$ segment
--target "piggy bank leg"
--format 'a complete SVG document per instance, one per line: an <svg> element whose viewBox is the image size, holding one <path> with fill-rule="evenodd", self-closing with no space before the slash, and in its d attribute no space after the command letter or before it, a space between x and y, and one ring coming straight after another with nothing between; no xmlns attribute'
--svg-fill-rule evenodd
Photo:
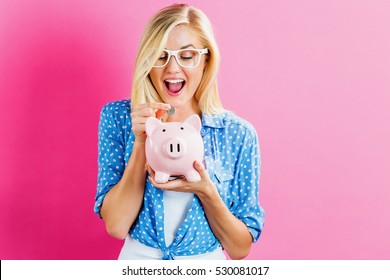
<svg viewBox="0 0 390 280"><path fill-rule="evenodd" d="M185 174L185 176L187 180L187 181L192 182L197 182L201 180L201 178L198 172L194 169L192 170L191 170Z"/></svg>
<svg viewBox="0 0 390 280"><path fill-rule="evenodd" d="M162 172L156 171L154 180L155 178L156 183L166 183L169 179L170 175L166 173Z"/></svg>

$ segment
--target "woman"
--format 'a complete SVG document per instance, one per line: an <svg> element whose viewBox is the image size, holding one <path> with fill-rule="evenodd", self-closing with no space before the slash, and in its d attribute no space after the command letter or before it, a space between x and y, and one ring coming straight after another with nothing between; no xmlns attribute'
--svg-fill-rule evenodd
<svg viewBox="0 0 390 280"><path fill-rule="evenodd" d="M173 5L160 10L148 23L142 37L135 66L132 89L132 101L126 100L109 103L102 110L99 127L99 171L95 210L104 220L108 233L115 238L126 239L118 259L226 259L223 250L233 259L242 259L248 255L252 242L258 241L263 225L264 215L258 201L258 190L260 159L257 135L252 126L232 113L224 110L218 96L216 78L220 57L209 20L200 10L186 5ZM200 182L191 183L182 178L158 185L153 179L154 172L147 164L145 154L145 122L148 117L164 118L168 122L182 122L193 113L202 118L201 135L205 144L204 165L200 162L194 162L194 166L201 176ZM173 115L166 114L172 106L176 109Z"/></svg>

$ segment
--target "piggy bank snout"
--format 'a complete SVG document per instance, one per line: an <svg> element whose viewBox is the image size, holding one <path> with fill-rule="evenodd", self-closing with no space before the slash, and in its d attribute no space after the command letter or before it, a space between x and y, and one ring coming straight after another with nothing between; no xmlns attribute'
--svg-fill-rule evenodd
<svg viewBox="0 0 390 280"><path fill-rule="evenodd" d="M179 138L171 138L165 142L164 147L165 154L169 157L173 159L177 159L180 158L185 155L187 150L187 146L186 142Z"/></svg>

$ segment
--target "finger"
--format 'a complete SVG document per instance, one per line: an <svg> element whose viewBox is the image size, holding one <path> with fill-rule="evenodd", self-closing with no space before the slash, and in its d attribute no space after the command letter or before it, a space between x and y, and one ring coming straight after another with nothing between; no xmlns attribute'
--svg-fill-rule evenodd
<svg viewBox="0 0 390 280"><path fill-rule="evenodd" d="M146 108L140 108L136 110L131 113L132 118L143 117L150 117L155 116L155 110L149 107L144 107Z"/></svg>
<svg viewBox="0 0 390 280"><path fill-rule="evenodd" d="M137 119L137 121L134 121L132 125L132 130L135 132L145 132L145 123L147 118L143 119Z"/></svg>
<svg viewBox="0 0 390 280"><path fill-rule="evenodd" d="M154 174L152 175L151 173L148 177L149 180L151 184L155 187L159 188L163 190L169 189L168 185L169 187L169 185L166 184L168 183L163 184L157 183L154 179Z"/></svg>
<svg viewBox="0 0 390 280"><path fill-rule="evenodd" d="M206 176L207 172L204 166L201 162L197 161L195 161L194 164L194 168L198 171L201 176L202 177Z"/></svg>
<svg viewBox="0 0 390 280"><path fill-rule="evenodd" d="M144 117L140 116L133 118L133 125L145 125L146 122L149 117L149 116Z"/></svg>
<svg viewBox="0 0 390 280"><path fill-rule="evenodd" d="M148 163L146 165L147 170L150 175L150 176L154 178L155 174L154 170L152 169Z"/></svg>
<svg viewBox="0 0 390 280"><path fill-rule="evenodd" d="M148 178L150 182L153 186L157 186L159 184L155 182L154 177L155 176L152 176L149 172L149 174Z"/></svg>
<svg viewBox="0 0 390 280"><path fill-rule="evenodd" d="M165 111L170 109L171 107L171 105L169 104L157 102L151 102L147 103L141 104L135 107L138 109L142 109L148 107L154 109L156 109L165 110Z"/></svg>
<svg viewBox="0 0 390 280"><path fill-rule="evenodd" d="M165 183L156 183L153 177L154 176L149 176L149 180L152 184L154 186L157 188L164 190L177 191L181 192L185 192L190 191L187 189L189 188L183 187L189 183L186 180L182 179L177 179L169 181Z"/></svg>

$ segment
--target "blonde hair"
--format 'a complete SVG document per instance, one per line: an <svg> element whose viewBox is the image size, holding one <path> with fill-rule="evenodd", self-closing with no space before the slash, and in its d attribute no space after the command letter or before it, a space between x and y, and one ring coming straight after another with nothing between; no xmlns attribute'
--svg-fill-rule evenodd
<svg viewBox="0 0 390 280"><path fill-rule="evenodd" d="M152 69L155 62L158 58L164 48L171 30L178 25L186 24L195 31L198 35L202 44L209 50L208 59L204 70L203 77L197 89L195 95L200 111L206 114L218 114L224 111L223 107L218 94L217 81L217 76L220 60L220 54L214 36L211 24L206 15L200 10L185 4L176 4L162 9L153 16L149 21L146 26L141 39L135 64L132 86L131 102L133 106L149 102L163 102L153 85L148 75Z"/></svg>

